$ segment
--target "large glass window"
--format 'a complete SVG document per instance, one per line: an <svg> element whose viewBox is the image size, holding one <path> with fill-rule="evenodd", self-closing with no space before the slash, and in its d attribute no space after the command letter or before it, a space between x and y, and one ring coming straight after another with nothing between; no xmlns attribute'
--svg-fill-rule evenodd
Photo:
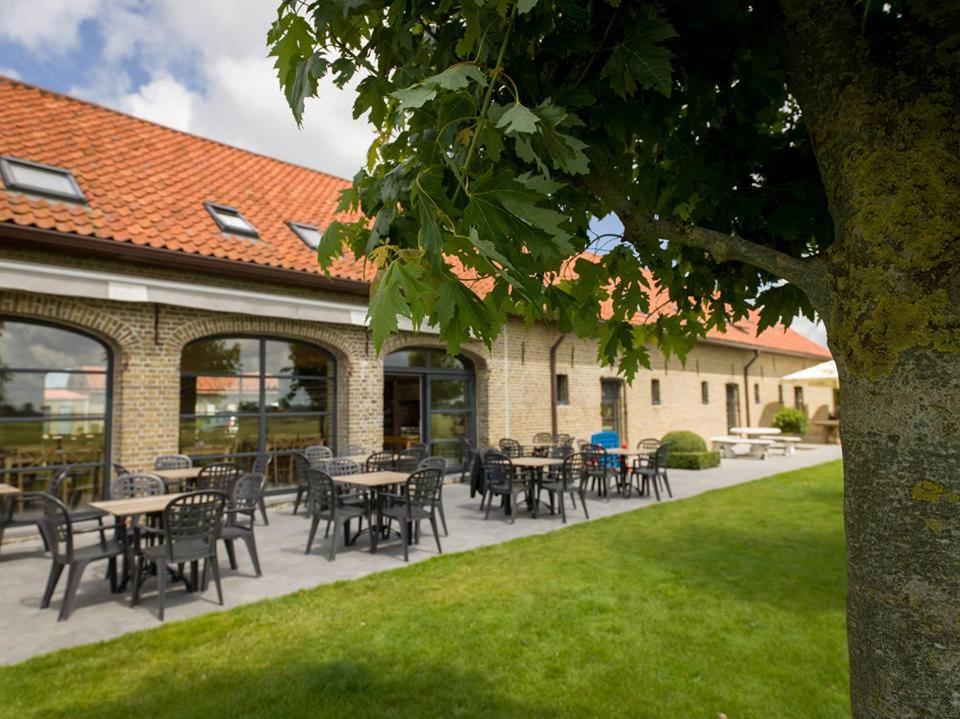
<svg viewBox="0 0 960 719"><path fill-rule="evenodd" d="M57 327L19 320L0 318L0 482L11 484L25 491L42 491L56 470L67 465L71 471L70 493L62 498L74 504L101 496L108 454L109 418L110 351L101 342L83 334Z"/></svg>
<svg viewBox="0 0 960 719"><path fill-rule="evenodd" d="M273 486L288 486L293 480L289 457L292 451L316 444L334 447L336 368L333 356L320 347L296 341L261 337L214 337L194 341L185 347L182 354L180 400L180 450L199 463L229 460L248 466L260 452L277 452L268 480Z"/></svg>

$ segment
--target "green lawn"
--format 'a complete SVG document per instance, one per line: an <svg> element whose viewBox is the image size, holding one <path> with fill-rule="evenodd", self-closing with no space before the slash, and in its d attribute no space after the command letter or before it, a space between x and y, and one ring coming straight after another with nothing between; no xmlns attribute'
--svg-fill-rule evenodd
<svg viewBox="0 0 960 719"><path fill-rule="evenodd" d="M836 462L465 554L444 556L418 565L136 633L106 643L59 652L0 670L0 714L13 717L302 716L354 717L431 716L606 716L714 719L721 711L731 718L849 717L845 634L841 464Z"/></svg>

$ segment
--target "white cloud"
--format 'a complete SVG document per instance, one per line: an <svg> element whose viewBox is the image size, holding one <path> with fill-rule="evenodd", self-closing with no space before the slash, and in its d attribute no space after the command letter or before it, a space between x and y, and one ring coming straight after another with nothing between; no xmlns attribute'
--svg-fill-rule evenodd
<svg viewBox="0 0 960 719"><path fill-rule="evenodd" d="M118 103L121 109L134 115L173 128L186 131L192 129L193 105L203 100L170 76L161 74L147 84L140 87L137 92L127 94L119 98Z"/></svg>
<svg viewBox="0 0 960 719"><path fill-rule="evenodd" d="M6 77L10 79L17 80L22 79L20 73L15 69L11 67L0 67L0 76Z"/></svg>
<svg viewBox="0 0 960 719"><path fill-rule="evenodd" d="M826 329L822 321L812 322L808 319L802 316L796 316L791 325L791 329L813 341L827 347Z"/></svg>
<svg viewBox="0 0 960 719"><path fill-rule="evenodd" d="M54 56L67 52L76 47L80 38L80 27L84 21L93 19L101 9L101 0L3 0L3 18L0 24L0 38L14 42L33 52Z"/></svg>

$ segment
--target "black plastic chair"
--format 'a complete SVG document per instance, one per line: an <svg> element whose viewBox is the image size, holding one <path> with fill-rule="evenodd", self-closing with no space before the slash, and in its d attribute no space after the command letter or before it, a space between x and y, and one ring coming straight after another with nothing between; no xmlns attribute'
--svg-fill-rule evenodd
<svg viewBox="0 0 960 719"><path fill-rule="evenodd" d="M237 569L237 565L234 542L239 540L245 543L257 577L262 576L256 544L254 529L256 514L265 484L265 476L260 473L249 473L240 477L234 485L230 503L225 513L225 521L221 527L220 538L224 541L231 569Z"/></svg>
<svg viewBox="0 0 960 719"><path fill-rule="evenodd" d="M396 457L393 452L385 451L379 451L371 454L366 461L366 472L385 471L393 471L395 468Z"/></svg>
<svg viewBox="0 0 960 719"><path fill-rule="evenodd" d="M615 485L619 487L620 474L619 463L619 457L608 456L604 447L596 444L588 444L583 446L581 451L589 483L605 501L609 501L612 480Z"/></svg>
<svg viewBox="0 0 960 719"><path fill-rule="evenodd" d="M307 458L312 468L322 468L323 463L334 456L332 449L324 445L314 445L306 447L303 451L303 455Z"/></svg>
<svg viewBox="0 0 960 719"><path fill-rule="evenodd" d="M345 503L344 496L338 490L333 478L324 471L311 468L308 472L308 476L312 506L312 518L305 553L310 554L320 521L325 520L327 524L325 534L329 532L332 524L333 534L330 541L329 560L334 561L336 556L338 530L342 525L345 545L349 542L349 522L356 518L362 528L362 521L365 516L371 529L371 542L374 542L369 502L362 506Z"/></svg>
<svg viewBox="0 0 960 719"><path fill-rule="evenodd" d="M414 445L398 453L396 457L395 466L396 471L410 473L416 471L421 461L427 457L427 450L426 445Z"/></svg>
<svg viewBox="0 0 960 719"><path fill-rule="evenodd" d="M127 474L131 474L132 472L119 463L112 463L112 467L113 475L117 477Z"/></svg>
<svg viewBox="0 0 960 719"><path fill-rule="evenodd" d="M209 490L222 492L228 497L232 495L234 485L240 476L240 467L233 463L223 462L203 466L197 478L197 490Z"/></svg>
<svg viewBox="0 0 960 719"><path fill-rule="evenodd" d="M150 496L159 496L166 492L165 482L160 477L150 474L123 474L114 479L111 485L111 499L125 499Z"/></svg>
<svg viewBox="0 0 960 719"><path fill-rule="evenodd" d="M667 470L667 466L670 450L670 443L662 443L644 466L635 466L632 473L631 481L636 478L638 491L641 495L648 494L652 485L657 501L660 501L660 485L663 484L670 498L672 497Z"/></svg>
<svg viewBox="0 0 960 719"><path fill-rule="evenodd" d="M193 466L191 458L185 455L177 454L170 454L157 456L154 463L154 470L188 469Z"/></svg>
<svg viewBox="0 0 960 719"><path fill-rule="evenodd" d="M162 622L164 618L164 600L169 579L167 570L170 565L181 568L188 563L203 561L203 591L207 588L208 571L213 576L217 591L219 605L223 605L223 598L217 552L217 542L226 505L226 496L222 491L203 490L185 494L170 501L163 512L162 530L142 526L141 532L163 538L163 543L140 548L134 578L132 605L139 604L142 581L147 561L156 565L158 584L158 617Z"/></svg>
<svg viewBox="0 0 960 719"><path fill-rule="evenodd" d="M415 471L406 481L404 494L384 494L393 504L383 509L383 515L388 521L396 519L401 526L404 561L409 561L410 528L414 529L418 538L420 521L429 520L436 542L438 553L442 553L436 517L439 504L443 473L438 468L426 468Z"/></svg>
<svg viewBox="0 0 960 719"><path fill-rule="evenodd" d="M489 518L494 496L502 496L506 502L506 509L509 513L510 522L514 524L519 495L528 491L528 484L517 475L509 457L503 453L489 452L484 456L484 498L481 503L481 509L486 506L485 520Z"/></svg>
<svg viewBox="0 0 960 719"><path fill-rule="evenodd" d="M310 503L308 474L311 467L310 462L303 453L295 452L290 455L296 487L296 494L294 503L293 514L296 515L302 501L306 497L308 508Z"/></svg>
<svg viewBox="0 0 960 719"><path fill-rule="evenodd" d="M460 478L460 482L463 483L467 481L468 475L472 473L476 455L471 442L465 439L460 439L459 442Z"/></svg>
<svg viewBox="0 0 960 719"><path fill-rule="evenodd" d="M447 468L447 460L443 457L427 457L420 462L417 469L436 469L440 471L442 479L438 496L438 503L437 507L445 536L449 536L443 504L442 490L446 478Z"/></svg>
<svg viewBox="0 0 960 719"><path fill-rule="evenodd" d="M60 499L49 494L37 494L36 498L42 505L43 518L41 530L51 553L52 563L45 590L40 604L41 608L48 608L64 567L68 567L68 577L58 621L67 620L73 611L74 601L84 571L89 563L104 560L108 561L108 575L112 591L117 591L117 568L116 559L124 554L127 549L115 538L107 539L101 536L97 542L83 547L75 546L76 535L93 532L101 533L100 528L77 530L67 507Z"/></svg>
<svg viewBox="0 0 960 719"><path fill-rule="evenodd" d="M545 445L543 446L535 446L533 449L533 456L544 457L549 457L554 447L555 441L553 434L546 432L539 432L534 434L533 441L534 445Z"/></svg>
<svg viewBox="0 0 960 719"><path fill-rule="evenodd" d="M269 476L269 468L275 456L271 451L257 456L253 463L251 472L263 475L265 479ZM261 494L258 507L261 514L264 525L269 525L269 521L267 516L263 492Z"/></svg>
<svg viewBox="0 0 960 719"><path fill-rule="evenodd" d="M522 445L514 439L508 438L503 438L499 440L498 445L501 453L510 458L518 458L524 456L524 449Z"/></svg>
<svg viewBox="0 0 960 719"><path fill-rule="evenodd" d="M549 493L551 511L554 511L554 498L558 501L563 524L567 522L564 498L564 494L569 494L573 508L576 508L576 496L580 497L585 517L589 519L586 500L588 477L583 454L577 453L566 458L556 473L539 484L537 492L537 499L539 503L541 490L545 490Z"/></svg>

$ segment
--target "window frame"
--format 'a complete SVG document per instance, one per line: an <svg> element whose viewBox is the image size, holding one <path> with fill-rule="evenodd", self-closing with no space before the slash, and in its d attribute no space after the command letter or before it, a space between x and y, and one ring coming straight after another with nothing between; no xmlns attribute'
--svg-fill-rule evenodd
<svg viewBox="0 0 960 719"><path fill-rule="evenodd" d="M755 382L753 387L754 399L754 404L761 404L761 399L760 384Z"/></svg>
<svg viewBox="0 0 960 719"><path fill-rule="evenodd" d="M258 410L217 411L206 413L182 412L182 406L178 408L178 450L182 452L181 436L183 422L219 418L257 418L257 450L236 452L228 454L228 461L244 458L255 457L266 451L267 428L270 418L329 418L329 432L328 445L336 454L338 437L339 365L335 354L328 348L309 340L289 336L242 333L218 333L195 338L182 346L180 351L182 363L183 352L192 344L217 340L253 339L259 342L259 355L258 368L255 378L259 385ZM265 402L267 379L286 377L326 380L328 386L329 408L325 411L270 411ZM328 376L301 374L282 375L266 371L266 343L272 341L304 345L322 352L326 355L333 372ZM243 374L211 371L183 371L179 372L180 391L182 391L184 377L239 377ZM224 455L219 453L209 454L195 453L188 455L200 464ZM278 494L292 491L290 486L281 485L276 487L268 485L267 494ZM285 450L273 450L274 455L293 453Z"/></svg>
<svg viewBox="0 0 960 719"><path fill-rule="evenodd" d="M23 424L32 422L49 423L60 421L94 420L103 422L102 462L87 462L42 464L20 467L5 468L2 473L12 476L48 471L52 475L62 467L81 469L100 469L100 485L95 493L96 498L109 498L112 473L113 386L115 363L114 351L106 341L83 329L44 320L0 313L0 323L19 323L47 327L56 330L85 337L99 344L104 349L106 362L103 370L84 370L37 367L26 368L10 367L2 368L9 372L44 374L53 371L67 374L90 375L102 375L104 379L104 398L103 413L79 415L46 415L23 417L0 417L0 424Z"/></svg>
<svg viewBox="0 0 960 719"><path fill-rule="evenodd" d="M86 205L87 201L83 192L79 185L73 172L64 168L23 159L11 156L0 156L0 173L5 189L56 200ZM19 165L60 175L67 178L74 190L74 194L64 193L19 182L15 179L12 165Z"/></svg>
<svg viewBox="0 0 960 719"><path fill-rule="evenodd" d="M651 405L662 405L661 383L659 378L651 378Z"/></svg>
<svg viewBox="0 0 960 719"><path fill-rule="evenodd" d="M705 381L701 381L701 401L703 405L709 405L710 401L709 382Z"/></svg>
<svg viewBox="0 0 960 719"><path fill-rule="evenodd" d="M565 373L559 373L555 375L556 395L556 400L558 405L569 405L570 401L569 396L569 375Z"/></svg>
<svg viewBox="0 0 960 719"><path fill-rule="evenodd" d="M251 221L238 209L228 205L207 201L203 203L205 208L214 220L217 226L223 233L258 239L260 235L258 230L254 227ZM218 214L218 212L222 212L235 215L245 223L251 230L242 230L226 225Z"/></svg>
<svg viewBox="0 0 960 719"><path fill-rule="evenodd" d="M317 251L319 245L322 241L324 232L319 227L305 223L297 222L289 220L285 222L288 226L295 234L307 247L313 251ZM311 245L310 243L301 232L301 230L308 230L317 232L320 236L316 246Z"/></svg>

